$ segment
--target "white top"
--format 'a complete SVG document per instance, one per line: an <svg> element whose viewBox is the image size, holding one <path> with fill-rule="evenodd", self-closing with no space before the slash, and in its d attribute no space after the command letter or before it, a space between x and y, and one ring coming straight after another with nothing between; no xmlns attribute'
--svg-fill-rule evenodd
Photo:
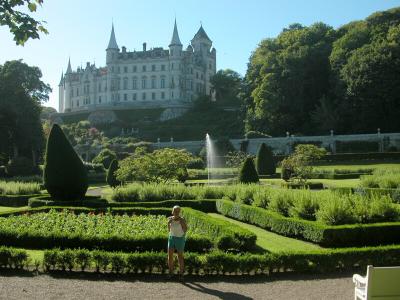
<svg viewBox="0 0 400 300"><path fill-rule="evenodd" d="M179 220L173 220L172 218L170 225L170 234L171 236L180 237L184 236L185 233L184 232L181 225Z"/></svg>

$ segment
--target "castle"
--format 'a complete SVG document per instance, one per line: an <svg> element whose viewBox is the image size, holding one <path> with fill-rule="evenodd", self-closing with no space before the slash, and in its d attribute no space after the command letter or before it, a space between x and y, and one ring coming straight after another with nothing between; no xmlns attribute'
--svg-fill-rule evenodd
<svg viewBox="0 0 400 300"><path fill-rule="evenodd" d="M212 42L201 25L185 51L180 40L175 19L172 38L167 50L160 47L147 49L144 42L142 51L134 51L130 52L123 46L119 49L116 39L113 24L106 54L106 67L97 67L93 64L87 63L85 68L78 67L77 71L72 71L70 60L69 59L66 74L62 74L59 86L59 113L83 111L94 111L103 109L124 108L145 108L149 107L170 108L181 108L188 107L195 98L200 95L212 95L210 79L216 72L216 50L212 46Z"/></svg>

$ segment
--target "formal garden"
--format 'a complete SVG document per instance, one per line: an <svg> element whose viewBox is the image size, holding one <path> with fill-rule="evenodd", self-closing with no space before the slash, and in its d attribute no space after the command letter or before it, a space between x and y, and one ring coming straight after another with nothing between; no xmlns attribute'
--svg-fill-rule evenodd
<svg viewBox="0 0 400 300"><path fill-rule="evenodd" d="M174 205L179 205L189 226L185 256L185 273L195 275L271 275L277 273L304 273L341 272L364 269L369 264L384 266L400 264L400 168L397 160L381 161L372 159L363 163L333 162L322 164L327 151L312 145L299 145L292 154L279 161L263 143L256 157L242 154L230 154L228 166L211 170L217 179L210 179L202 159L183 150L169 149L151 150L138 146L132 155L118 161L109 150L103 153L90 164L84 164L77 155L60 127L54 124L48 138L42 176L6 177L0 181L0 267L42 272L64 271L139 274L163 274L168 271L166 248L168 236L167 219Z"/></svg>

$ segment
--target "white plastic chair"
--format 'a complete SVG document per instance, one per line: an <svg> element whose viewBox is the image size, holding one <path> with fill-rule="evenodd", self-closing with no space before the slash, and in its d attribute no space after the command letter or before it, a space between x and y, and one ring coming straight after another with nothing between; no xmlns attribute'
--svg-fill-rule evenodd
<svg viewBox="0 0 400 300"><path fill-rule="evenodd" d="M366 277L363 277L358 274L353 274L353 281L355 284L355 292L354 299L357 300L400 300L400 266L388 267L374 267L370 265L367 268L367 272Z"/></svg>

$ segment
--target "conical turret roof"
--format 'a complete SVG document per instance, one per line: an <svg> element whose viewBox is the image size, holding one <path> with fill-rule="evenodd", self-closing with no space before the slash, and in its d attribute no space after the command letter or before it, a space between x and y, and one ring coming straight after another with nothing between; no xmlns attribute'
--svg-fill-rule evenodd
<svg viewBox="0 0 400 300"><path fill-rule="evenodd" d="M112 23L112 27L109 43L107 49L107 50L110 49L119 49L117 44L114 31L114 27Z"/></svg>
<svg viewBox="0 0 400 300"><path fill-rule="evenodd" d="M59 85L62 85L64 80L64 75L62 70L62 72L61 77Z"/></svg>
<svg viewBox="0 0 400 300"><path fill-rule="evenodd" d="M201 25L198 31L195 35L193 39L193 40L200 39L205 39L211 42L210 38L209 38L204 29Z"/></svg>
<svg viewBox="0 0 400 300"><path fill-rule="evenodd" d="M171 42L169 46L175 45L182 46L179 36L177 28L176 19L175 20L173 34Z"/></svg>
<svg viewBox="0 0 400 300"><path fill-rule="evenodd" d="M67 69L66 74L72 73L71 63L70 62L70 57L68 61L68 65Z"/></svg>

